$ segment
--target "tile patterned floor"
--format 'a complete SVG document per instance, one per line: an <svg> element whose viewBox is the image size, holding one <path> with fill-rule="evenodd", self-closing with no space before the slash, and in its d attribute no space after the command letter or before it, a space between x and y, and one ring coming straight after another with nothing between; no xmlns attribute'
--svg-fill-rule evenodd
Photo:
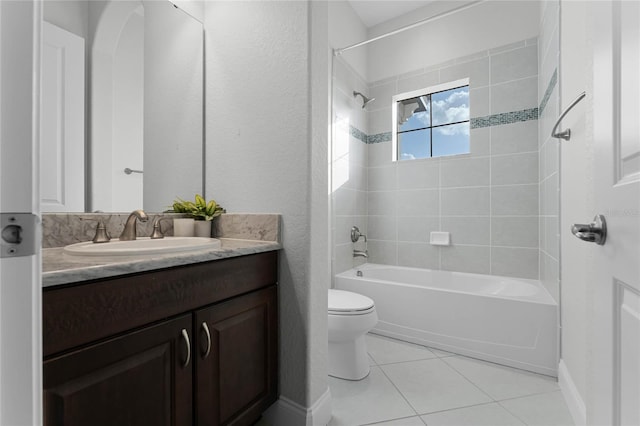
<svg viewBox="0 0 640 426"><path fill-rule="evenodd" d="M333 416L330 426L356 426L365 425L388 426L564 426L574 425L555 379L548 377L461 356L370 334L367 339L371 368L370 376L360 381L354 382L329 377L329 384L332 396Z"/></svg>

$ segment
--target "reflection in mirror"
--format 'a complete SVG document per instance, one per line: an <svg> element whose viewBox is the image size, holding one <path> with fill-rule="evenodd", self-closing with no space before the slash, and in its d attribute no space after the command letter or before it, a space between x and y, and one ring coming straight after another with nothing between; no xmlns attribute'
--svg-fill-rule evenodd
<svg viewBox="0 0 640 426"><path fill-rule="evenodd" d="M80 104L85 100L87 106L76 107L80 112L60 123L53 117L48 134L60 135L51 142L43 140L42 176L51 188L45 195L55 200L52 204L43 200L43 211L130 211L141 207L149 211L165 211L176 196L187 197L203 192L203 28L201 23L168 1L50 1L44 2L44 20L61 30L85 41L85 59L74 65L87 73L86 94L78 97ZM86 135L85 167L81 157L66 161L64 152L78 153L78 148L68 147L66 126L70 122L84 122L83 116L87 117L86 129L74 132ZM71 195L86 193L86 199L72 205L66 201ZM48 116L57 117L62 116L54 110L43 110L43 122ZM56 79L51 79L54 89L47 90L47 82L43 82L43 94L56 92ZM66 179L70 174L64 168L72 168L79 177ZM48 103L55 105L65 104L63 95L57 100ZM58 81L64 81L65 75L56 77ZM45 143L55 148L45 149ZM85 192L78 183L86 185Z"/></svg>

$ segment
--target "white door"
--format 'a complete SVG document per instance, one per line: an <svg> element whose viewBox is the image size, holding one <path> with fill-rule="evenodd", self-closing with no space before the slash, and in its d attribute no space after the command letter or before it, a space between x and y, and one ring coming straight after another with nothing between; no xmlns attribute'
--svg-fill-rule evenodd
<svg viewBox="0 0 640 426"><path fill-rule="evenodd" d="M40 190L43 212L85 212L84 196L85 192L84 184L85 180L84 147L85 132L84 125L84 88L85 54L84 39L76 35L47 22L43 22L42 67L42 119L40 153L41 174L40 181Z"/></svg>
<svg viewBox="0 0 640 426"><path fill-rule="evenodd" d="M0 244L1 253L0 258L0 425L41 425L42 361L41 338L41 297L39 231L33 228L39 211L38 177L39 45L41 1L0 1L0 214L2 218ZM24 241L19 244L7 243L17 235L21 235ZM21 226L22 233L12 232L13 226ZM33 245L34 254L29 254L28 241Z"/></svg>
<svg viewBox="0 0 640 426"><path fill-rule="evenodd" d="M599 30L594 37L594 112L595 204L598 212L607 218L608 232L606 243L601 249L595 263L593 350L591 368L592 374L589 423L597 425L640 425L640 3L627 1L594 2L593 27Z"/></svg>

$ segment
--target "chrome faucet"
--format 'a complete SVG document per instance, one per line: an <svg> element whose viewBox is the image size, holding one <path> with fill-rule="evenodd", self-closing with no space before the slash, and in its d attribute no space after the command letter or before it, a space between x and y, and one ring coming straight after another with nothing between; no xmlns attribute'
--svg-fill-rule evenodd
<svg viewBox="0 0 640 426"><path fill-rule="evenodd" d="M136 240L137 235L136 224L138 219L142 222L147 222L148 218L147 214L143 210L139 209L132 212L129 216L127 220L124 228L119 238L120 240L125 241L132 240Z"/></svg>
<svg viewBox="0 0 640 426"><path fill-rule="evenodd" d="M353 250L353 257L361 257L368 258L368 250L363 250L365 251L359 250Z"/></svg>

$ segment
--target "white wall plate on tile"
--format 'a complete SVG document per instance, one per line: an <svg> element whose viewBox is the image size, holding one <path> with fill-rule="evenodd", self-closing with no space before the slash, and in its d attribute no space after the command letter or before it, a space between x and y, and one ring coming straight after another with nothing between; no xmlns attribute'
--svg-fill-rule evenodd
<svg viewBox="0 0 640 426"><path fill-rule="evenodd" d="M447 246L450 245L450 233L448 232L431 232L430 235L430 244L433 245Z"/></svg>

